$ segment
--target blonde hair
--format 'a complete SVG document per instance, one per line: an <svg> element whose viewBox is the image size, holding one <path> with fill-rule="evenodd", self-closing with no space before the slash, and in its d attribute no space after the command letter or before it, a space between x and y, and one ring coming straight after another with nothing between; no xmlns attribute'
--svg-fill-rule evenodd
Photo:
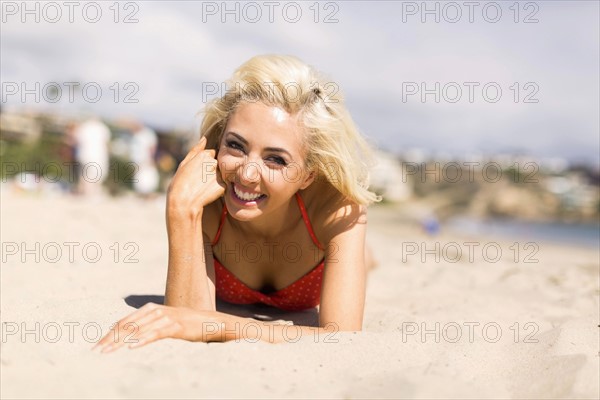
<svg viewBox="0 0 600 400"><path fill-rule="evenodd" d="M227 92L221 97L213 100L207 104L203 112L204 116L199 133L207 138L206 148L218 149L224 129L237 106L243 102L261 102L267 105L279 107L291 114L298 113L305 132L306 167L316 173L315 179L324 178L343 195L357 203L366 205L381 200L381 197L368 190L369 174L372 159L371 148L359 132L344 104L343 98L334 82L328 81L318 72L294 56L272 55L263 55L251 58L237 69L227 84Z"/></svg>

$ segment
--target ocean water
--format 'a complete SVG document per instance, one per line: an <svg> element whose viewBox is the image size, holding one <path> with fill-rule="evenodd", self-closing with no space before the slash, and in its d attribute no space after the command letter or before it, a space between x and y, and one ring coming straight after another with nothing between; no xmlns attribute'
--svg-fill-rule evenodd
<svg viewBox="0 0 600 400"><path fill-rule="evenodd" d="M540 241L573 245L591 248L600 248L600 222L582 224L527 222L518 220L504 219L487 219L483 220L467 217L455 217L443 223L442 228L443 228L466 234L490 236L506 239Z"/></svg>

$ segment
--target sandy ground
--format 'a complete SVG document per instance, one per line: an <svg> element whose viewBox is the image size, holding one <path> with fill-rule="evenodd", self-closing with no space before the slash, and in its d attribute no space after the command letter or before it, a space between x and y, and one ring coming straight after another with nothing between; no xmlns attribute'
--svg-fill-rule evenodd
<svg viewBox="0 0 600 400"><path fill-rule="evenodd" d="M10 193L4 186L1 201L2 264L1 271L1 398L392 398L599 398L599 251L540 243L508 242L443 233L435 238L426 237L417 227L395 220L395 211L385 207L371 208L368 238L381 264L369 276L363 333L339 333L326 337L302 337L298 342L275 345L245 341L209 344L167 340L136 350L121 351L106 355L91 352L92 343L114 322L148 300L161 300L166 273L167 249L162 200L143 202L133 198L86 202L68 197L21 196ZM310 325L317 319L315 311L285 316L257 306L245 311Z"/></svg>

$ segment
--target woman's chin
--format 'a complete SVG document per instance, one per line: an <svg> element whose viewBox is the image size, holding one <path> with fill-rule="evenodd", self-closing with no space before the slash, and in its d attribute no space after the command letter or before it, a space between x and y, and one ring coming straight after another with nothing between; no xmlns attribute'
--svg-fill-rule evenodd
<svg viewBox="0 0 600 400"><path fill-rule="evenodd" d="M226 193L225 200L228 212L235 219L242 221L248 221L256 218L263 214L262 208L268 199L268 197L260 199L257 201L244 201L231 192L230 193Z"/></svg>

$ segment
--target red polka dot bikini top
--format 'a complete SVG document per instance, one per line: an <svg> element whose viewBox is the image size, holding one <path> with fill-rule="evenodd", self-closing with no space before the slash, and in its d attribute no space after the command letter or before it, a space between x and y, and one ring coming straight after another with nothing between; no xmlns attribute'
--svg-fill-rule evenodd
<svg viewBox="0 0 600 400"><path fill-rule="evenodd" d="M296 281L281 289L271 293L264 293L249 287L241 281L237 277L221 264L214 255L215 287L217 297L224 301L236 304L245 304L262 303L285 310L292 311L307 309L315 307L320 303L321 284L324 267L324 259L314 268ZM323 250L323 246L318 241L310 223L302 198L296 192L296 198L305 224L314 243L319 249ZM220 237L227 212L226 206L224 204L218 231L211 245L216 245Z"/></svg>

